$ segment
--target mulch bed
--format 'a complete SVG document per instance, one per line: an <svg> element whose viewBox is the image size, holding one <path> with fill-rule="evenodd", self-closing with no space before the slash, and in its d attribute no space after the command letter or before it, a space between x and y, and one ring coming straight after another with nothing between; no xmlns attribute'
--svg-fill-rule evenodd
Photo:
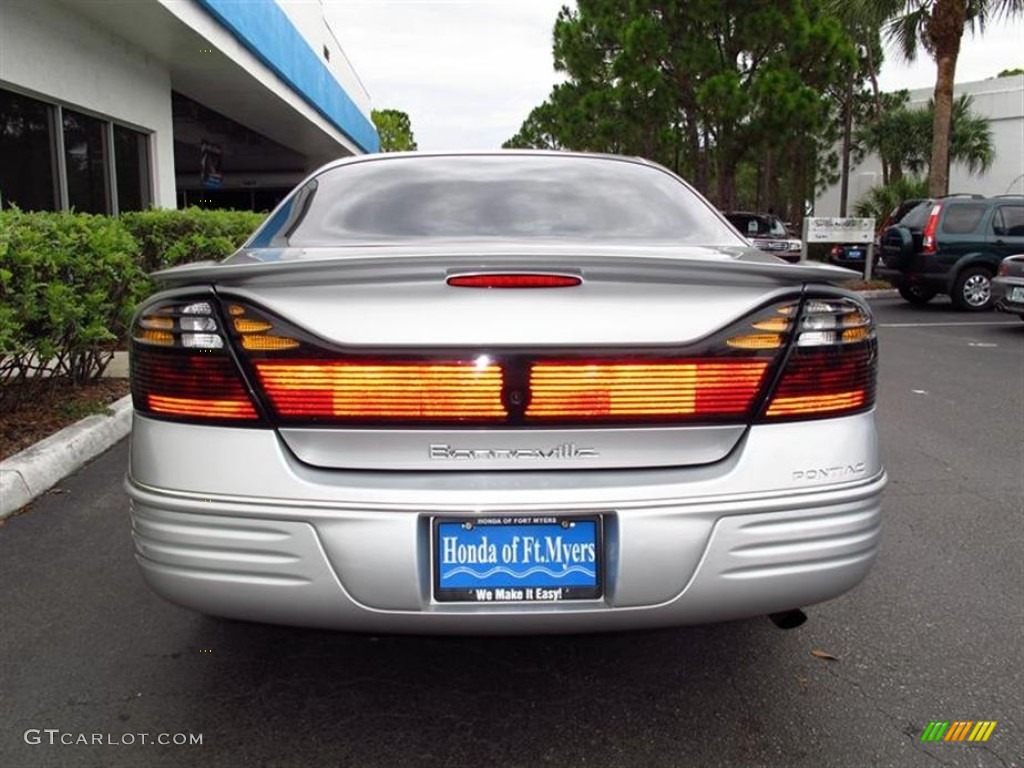
<svg viewBox="0 0 1024 768"><path fill-rule="evenodd" d="M107 406L129 393L128 380L110 378L83 386L73 386L66 382L46 379L34 380L18 385L0 384L4 389L2 401L19 403L13 409L0 411L0 461L93 413L102 413Z"/></svg>

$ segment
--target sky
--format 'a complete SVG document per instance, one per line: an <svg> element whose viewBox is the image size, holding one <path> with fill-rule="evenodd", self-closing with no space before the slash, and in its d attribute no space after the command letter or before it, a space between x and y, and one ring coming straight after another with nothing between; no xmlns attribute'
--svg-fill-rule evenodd
<svg viewBox="0 0 1024 768"><path fill-rule="evenodd" d="M420 150L495 149L515 134L533 107L543 102L560 76L553 69L550 35L560 7L572 0L322 0L326 16L346 55L368 91L375 109L392 108L407 112ZM991 23L982 38L965 35L957 69L957 82L987 79L1005 69L1024 67L1024 19ZM883 89L932 87L935 79L935 63L922 51L914 65L902 64L891 54L884 66L880 82Z"/></svg>

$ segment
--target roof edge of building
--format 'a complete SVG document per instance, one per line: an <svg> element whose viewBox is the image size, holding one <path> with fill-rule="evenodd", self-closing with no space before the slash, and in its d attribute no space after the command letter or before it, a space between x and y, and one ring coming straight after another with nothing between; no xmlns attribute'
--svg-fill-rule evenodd
<svg viewBox="0 0 1024 768"><path fill-rule="evenodd" d="M309 47L301 34L277 3L240 3L229 0L196 0L198 4L312 107L356 144L365 152L379 152L379 137L371 121L367 119L330 71Z"/></svg>

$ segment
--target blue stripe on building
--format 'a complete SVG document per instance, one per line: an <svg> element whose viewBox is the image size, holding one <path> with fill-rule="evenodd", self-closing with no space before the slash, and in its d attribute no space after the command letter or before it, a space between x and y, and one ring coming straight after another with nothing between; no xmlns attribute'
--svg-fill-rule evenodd
<svg viewBox="0 0 1024 768"><path fill-rule="evenodd" d="M210 13L251 52L272 70L309 104L366 152L379 152L379 138L374 127L335 79L325 64L310 47L285 13L271 0L256 2L239 2L235 0L196 0Z"/></svg>

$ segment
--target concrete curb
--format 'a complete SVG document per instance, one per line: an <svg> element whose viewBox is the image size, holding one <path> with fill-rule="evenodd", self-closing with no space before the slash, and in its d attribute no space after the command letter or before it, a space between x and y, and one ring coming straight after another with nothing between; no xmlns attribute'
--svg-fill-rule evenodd
<svg viewBox="0 0 1024 768"><path fill-rule="evenodd" d="M48 490L69 475L128 435L131 426L132 408L131 396L127 395L109 406L114 415L100 414L89 416L14 455L0 463L0 520L4 519Z"/></svg>
<svg viewBox="0 0 1024 768"><path fill-rule="evenodd" d="M894 298L899 296L897 289L877 289L873 290L857 291L858 295L864 298L870 299L877 298Z"/></svg>

